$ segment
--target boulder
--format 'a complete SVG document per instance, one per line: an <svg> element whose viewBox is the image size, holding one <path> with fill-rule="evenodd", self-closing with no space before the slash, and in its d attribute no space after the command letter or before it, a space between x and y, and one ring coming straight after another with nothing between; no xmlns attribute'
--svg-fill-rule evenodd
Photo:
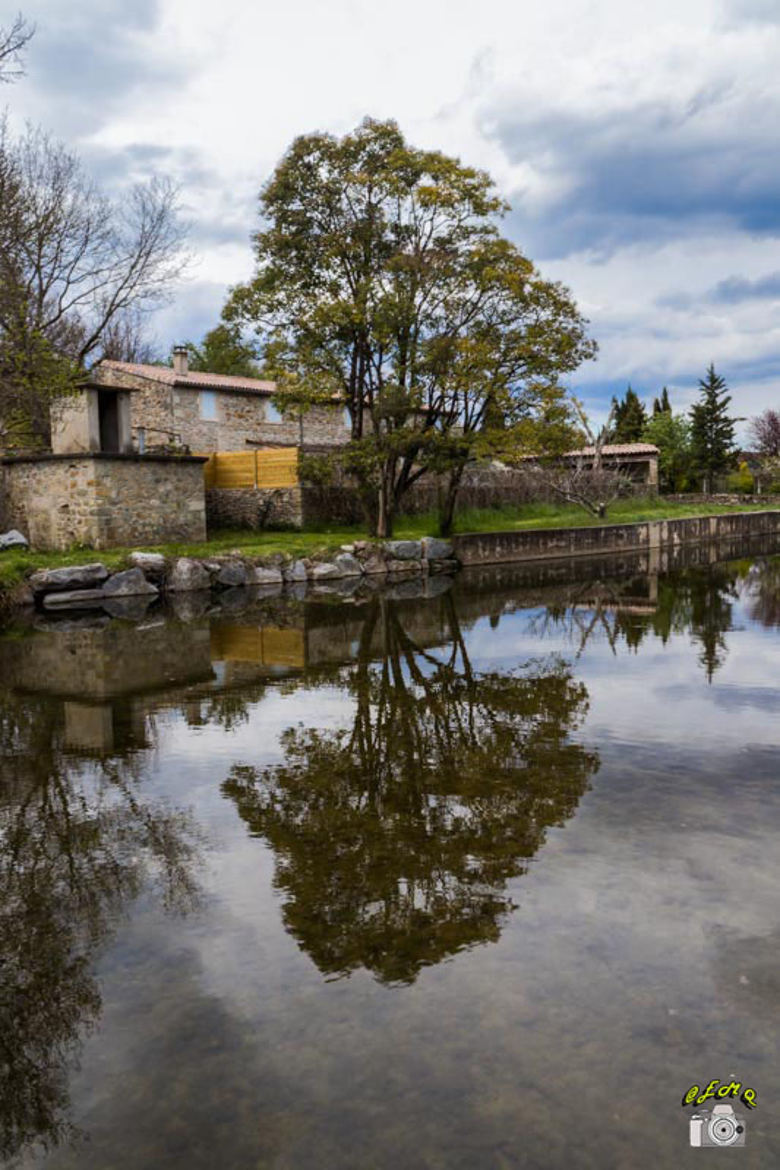
<svg viewBox="0 0 780 1170"><path fill-rule="evenodd" d="M104 598L103 609L112 617L140 623L146 616L147 610L154 600L151 596L128 595Z"/></svg>
<svg viewBox="0 0 780 1170"><path fill-rule="evenodd" d="M27 582L36 594L53 592L92 589L99 587L105 582L109 575L108 571L102 563L92 563L86 565L40 570L31 575Z"/></svg>
<svg viewBox="0 0 780 1170"><path fill-rule="evenodd" d="M298 559L285 566L283 570L284 581L296 583L305 582L308 577L307 567L304 560Z"/></svg>
<svg viewBox="0 0 780 1170"><path fill-rule="evenodd" d="M45 595L43 603L45 609L72 609L76 608L87 609L100 607L105 598L102 589L86 589L82 590L57 592Z"/></svg>
<svg viewBox="0 0 780 1170"><path fill-rule="evenodd" d="M161 554L145 552L132 552L129 558L131 565L140 569L148 579L159 580L165 575L166 563L165 557Z"/></svg>
<svg viewBox="0 0 780 1170"><path fill-rule="evenodd" d="M199 562L189 558L181 557L176 560L168 577L167 588L169 592L193 592L210 589L211 580L208 570Z"/></svg>
<svg viewBox="0 0 780 1170"><path fill-rule="evenodd" d="M158 589L148 581L140 567L135 567L115 574L103 585L102 590L104 597L111 598L138 596L154 596L158 595Z"/></svg>
<svg viewBox="0 0 780 1170"><path fill-rule="evenodd" d="M334 559L335 565L339 568L341 576L345 577L360 576L363 571L360 561L355 557L351 551L346 551L338 554Z"/></svg>
<svg viewBox="0 0 780 1170"><path fill-rule="evenodd" d="M429 561L434 561L452 558L454 554L454 550L452 542L443 539L432 537L424 537L421 543L424 557Z"/></svg>
<svg viewBox="0 0 780 1170"><path fill-rule="evenodd" d="M383 555L377 555L367 558L361 562L362 564L363 572L368 575L382 575L387 573L388 567Z"/></svg>
<svg viewBox="0 0 780 1170"><path fill-rule="evenodd" d="M431 574L450 573L456 573L460 567L459 562L455 559L444 559L430 562L428 569Z"/></svg>
<svg viewBox="0 0 780 1170"><path fill-rule="evenodd" d="M413 575L420 574L422 569L421 562L418 560L387 559L386 566L388 573L399 575Z"/></svg>
<svg viewBox="0 0 780 1170"><path fill-rule="evenodd" d="M8 532L0 535L0 551L23 548L29 548L27 539L17 530L11 530Z"/></svg>
<svg viewBox="0 0 780 1170"><path fill-rule="evenodd" d="M343 574L335 563L314 563L309 570L309 578L316 582L340 578Z"/></svg>
<svg viewBox="0 0 780 1170"><path fill-rule="evenodd" d="M387 541L384 546L390 559L397 560L419 560L422 556L422 545L421 541L411 540L397 540L393 541Z"/></svg>
<svg viewBox="0 0 780 1170"><path fill-rule="evenodd" d="M281 569L261 566L255 566L250 570L249 577L249 583L258 586L277 586L282 584L283 580Z"/></svg>
<svg viewBox="0 0 780 1170"><path fill-rule="evenodd" d="M249 582L249 577L246 566L241 561L231 561L222 564L217 575L216 580L217 585L223 588L240 588L246 586Z"/></svg>

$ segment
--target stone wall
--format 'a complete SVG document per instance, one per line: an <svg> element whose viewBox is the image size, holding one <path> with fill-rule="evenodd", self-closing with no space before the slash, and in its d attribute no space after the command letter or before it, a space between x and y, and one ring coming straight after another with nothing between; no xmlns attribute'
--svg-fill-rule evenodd
<svg viewBox="0 0 780 1170"><path fill-rule="evenodd" d="M125 455L49 455L5 458L1 461L5 515L2 525L20 529L36 549L59 550L78 545L94 548L204 540L206 535L203 461L199 458Z"/></svg>
<svg viewBox="0 0 780 1170"><path fill-rule="evenodd" d="M258 530L268 527L301 528L303 523L302 500L302 488L298 487L267 489L221 489L214 488L206 490L206 515L208 528L232 528Z"/></svg>
<svg viewBox="0 0 780 1170"><path fill-rule="evenodd" d="M684 543L718 541L763 535L780 534L780 511L755 511L637 523L568 528L500 532L458 535L453 538L455 556L464 566L565 557L574 557L668 548L673 549Z"/></svg>

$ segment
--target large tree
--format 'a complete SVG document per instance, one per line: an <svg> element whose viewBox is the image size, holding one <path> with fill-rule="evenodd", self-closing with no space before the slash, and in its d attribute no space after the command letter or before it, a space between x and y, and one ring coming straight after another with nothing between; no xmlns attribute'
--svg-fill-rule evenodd
<svg viewBox="0 0 780 1170"><path fill-rule="evenodd" d="M616 443L635 443L640 441L647 419L645 408L634 390L629 384L624 398L620 401L613 398L614 410L614 423L613 438Z"/></svg>
<svg viewBox="0 0 780 1170"><path fill-rule="evenodd" d="M14 138L5 123L0 124L0 443L42 443L48 439L50 398L71 388L90 363L107 351L114 354L122 321L137 324L143 315L166 299L184 266L183 231L176 214L177 192L167 180L155 180L131 189L120 203L109 200L87 176L77 156L39 130L30 128L19 138Z"/></svg>
<svg viewBox="0 0 780 1170"><path fill-rule="evenodd" d="M252 281L234 289L225 310L225 320L254 328L262 338L266 369L301 400L342 398L351 417L351 439L343 453L343 464L357 482L372 530L389 536L400 501L416 479L431 467L448 475L448 492L456 493L462 469L488 431L511 425L534 411L546 386L596 352L570 294L560 285L543 281L527 257L499 234L498 220L506 208L487 175L440 153L411 148L394 122L367 121L341 139L318 133L296 139L259 195L263 226L254 237L256 268Z"/></svg>
<svg viewBox="0 0 780 1170"><path fill-rule="evenodd" d="M691 447L691 424L689 419L681 413L675 413L664 407L651 415L641 436L643 441L656 445L659 450L659 469L660 489L665 492L681 492L690 488L693 471L693 455Z"/></svg>
<svg viewBox="0 0 780 1170"><path fill-rule="evenodd" d="M691 446L696 469L702 477L705 492L711 490L713 476L727 471L733 461L735 450L734 435L737 419L728 414L731 400L726 383L711 364L704 379L699 380L700 400L691 407Z"/></svg>

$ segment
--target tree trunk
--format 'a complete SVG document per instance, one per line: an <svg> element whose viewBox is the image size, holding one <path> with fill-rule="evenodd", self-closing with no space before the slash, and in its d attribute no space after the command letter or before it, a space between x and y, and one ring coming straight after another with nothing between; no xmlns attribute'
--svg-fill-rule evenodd
<svg viewBox="0 0 780 1170"><path fill-rule="evenodd" d="M379 486L376 533L379 538L392 538L393 530L394 511L393 507L394 501L391 486L391 477L388 467L384 466Z"/></svg>
<svg viewBox="0 0 780 1170"><path fill-rule="evenodd" d="M451 536L453 528L455 508L464 468L460 466L451 471L443 495L440 491L439 504L439 534L443 537Z"/></svg>

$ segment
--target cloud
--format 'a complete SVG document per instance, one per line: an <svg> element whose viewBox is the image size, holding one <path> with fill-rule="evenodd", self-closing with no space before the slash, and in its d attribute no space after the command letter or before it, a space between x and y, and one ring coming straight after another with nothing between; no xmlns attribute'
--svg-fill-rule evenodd
<svg viewBox="0 0 780 1170"><path fill-rule="evenodd" d="M776 271L754 280L732 276L720 282L710 293L710 300L730 304L735 304L746 300L759 299L780 299L780 271Z"/></svg>

